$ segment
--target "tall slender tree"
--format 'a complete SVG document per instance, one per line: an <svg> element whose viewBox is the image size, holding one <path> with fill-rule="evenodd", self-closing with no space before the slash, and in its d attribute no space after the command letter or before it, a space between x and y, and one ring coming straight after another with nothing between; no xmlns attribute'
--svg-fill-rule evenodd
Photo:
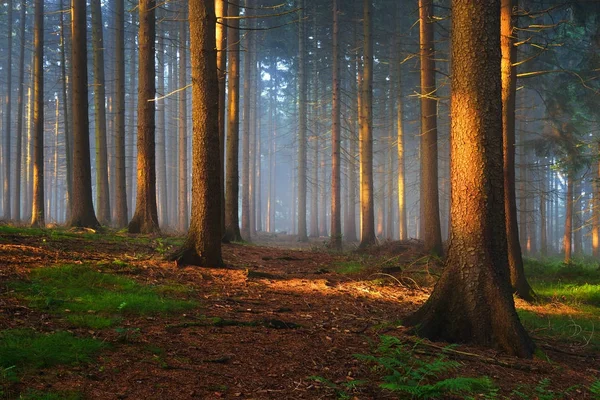
<svg viewBox="0 0 600 400"><path fill-rule="evenodd" d="M104 39L101 0L90 0L92 20L93 66L94 74L94 95L96 155L96 186L98 218L99 222L104 225L110 224L111 217L110 208L110 200L108 174L107 136L106 119L106 99L104 61Z"/></svg>
<svg viewBox="0 0 600 400"><path fill-rule="evenodd" d="M372 25L372 10L373 8L371 0L363 0L363 10L364 14L363 23L364 36L363 55L364 62L362 81L360 85L360 111L359 115L360 127L359 142L360 164L361 220L361 238L360 247L364 248L376 243L374 218L373 181L373 147L372 118L373 78L373 48Z"/></svg>
<svg viewBox="0 0 600 400"><path fill-rule="evenodd" d="M500 66L500 0L477 0L473 1L453 0L452 38L451 151L452 160L451 165L451 238L444 270L429 299L419 310L404 322L429 339L457 342L470 342L497 348L509 354L528 358L533 355L534 345L519 320L511 293L505 228L503 175L502 108Z"/></svg>
<svg viewBox="0 0 600 400"><path fill-rule="evenodd" d="M226 75L227 53L227 25L224 19L227 15L228 11L228 0L215 0L215 11L217 19L216 30L217 62L217 71L219 82L219 125L220 153L221 167L220 171L221 219L221 232L225 233L225 136L226 116L225 112L226 108Z"/></svg>
<svg viewBox="0 0 600 400"><path fill-rule="evenodd" d="M422 237L424 241L425 251L441 256L443 250L442 246L439 203L438 175L437 114L437 101L436 97L434 31L433 0L419 0L420 40L421 80L421 170L420 205L421 209L420 217Z"/></svg>
<svg viewBox="0 0 600 400"><path fill-rule="evenodd" d="M3 152L2 156L4 162L3 191L3 204L4 218L8 220L12 219L11 210L11 159L12 119L12 66L13 8L13 0L8 0L7 4L8 8L7 13L7 51L8 55L6 59L6 70L7 78L6 82L5 113L4 115L5 119L3 137L4 135Z"/></svg>
<svg viewBox="0 0 600 400"><path fill-rule="evenodd" d="M74 150L73 163L73 197L71 207L71 218L67 225L77 227L84 227L95 228L100 225L95 214L92 195L89 132L88 99L87 46L86 3L81 1L71 1L71 52L72 66L71 70L72 78L72 105Z"/></svg>
<svg viewBox="0 0 600 400"><path fill-rule="evenodd" d="M239 85L240 81L239 72L239 42L240 38L239 29L239 7L238 0L229 2L228 10L228 16L232 18L227 20L229 28L227 33L228 37L228 53L229 57L228 66L228 107L227 130L226 194L225 213L225 238L229 241L239 241L242 239L240 231L238 211L239 179L239 167L238 163L239 147Z"/></svg>
<svg viewBox="0 0 600 400"><path fill-rule="evenodd" d="M189 0L192 89L192 110L193 129L192 150L193 154L192 189L192 209L190 229L183 250L179 255L179 263L206 266L219 266L223 264L221 253L221 226L220 222L221 196L214 196L220 186L219 127L219 105L218 101L219 91L217 72L215 30L216 19L213 1Z"/></svg>
<svg viewBox="0 0 600 400"><path fill-rule="evenodd" d="M180 89L179 93L179 117L178 121L179 137L179 188L178 192L179 206L178 226L180 231L186 231L188 227L188 182L187 159L187 94L185 89L187 82L187 21L185 13L185 5L182 5L179 26L179 52L180 56L179 63L179 85Z"/></svg>
<svg viewBox="0 0 600 400"><path fill-rule="evenodd" d="M332 43L333 47L332 56L332 61L333 67L332 78L332 150L331 193L331 247L337 249L341 249L342 245L341 214L341 138L340 120L341 116L340 91L339 28L339 5L338 0L333 0L333 30Z"/></svg>
<svg viewBox="0 0 600 400"><path fill-rule="evenodd" d="M307 167L307 123L306 100L307 85L306 74L306 61L305 57L306 49L306 34L304 13L305 5L305 0L298 0L299 15L298 28L298 120L298 215L298 241L308 241L306 219L307 179L306 175Z"/></svg>
<svg viewBox="0 0 600 400"><path fill-rule="evenodd" d="M32 216L31 225L34 227L45 227L44 198L44 156L43 152L44 146L44 103L43 58L44 36L44 0L35 0L34 7L34 51L33 74L34 81L33 130L33 168L32 173L33 177L32 208Z"/></svg>
<svg viewBox="0 0 600 400"><path fill-rule="evenodd" d="M21 41L20 45L19 62L18 91L17 100L17 122L16 141L15 164L15 182L13 200L13 219L20 222L21 216L21 193L22 151L24 99L25 48L26 24L26 0L20 0L20 37Z"/></svg>
<svg viewBox="0 0 600 400"><path fill-rule="evenodd" d="M244 75L243 92L243 126L242 149L242 209L241 232L242 237L246 240L251 240L251 212L250 208L251 202L250 168L251 148L250 144L251 140L251 89L253 76L252 71L255 68L253 64L254 53L252 50L252 44L255 38L251 30L245 33ZM245 0L246 14L252 22L252 14L251 5L249 0ZM245 27L253 30L253 24L249 21Z"/></svg>
<svg viewBox="0 0 600 400"><path fill-rule="evenodd" d="M138 93L137 168L137 191L135 213L128 226L129 233L153 233L159 231L158 216L156 200L155 140L155 105L153 100L155 96L155 50L156 22L155 18L156 0L139 0L139 60Z"/></svg>

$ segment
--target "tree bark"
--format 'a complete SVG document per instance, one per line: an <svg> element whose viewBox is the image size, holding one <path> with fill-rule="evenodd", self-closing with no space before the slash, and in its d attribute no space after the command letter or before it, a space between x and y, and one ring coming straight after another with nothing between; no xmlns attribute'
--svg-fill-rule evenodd
<svg viewBox="0 0 600 400"><path fill-rule="evenodd" d="M44 4L43 0L35 0L34 21L34 52L33 75L34 79L33 122L33 171L32 216L31 225L34 227L45 227L44 196L44 105L43 61L44 31Z"/></svg>
<svg viewBox="0 0 600 400"><path fill-rule="evenodd" d="M600 258L600 180L600 163L598 160L594 165L594 176L595 178L593 184L593 199L592 222L592 254L594 258ZM600 154L600 141L596 145L596 151Z"/></svg>
<svg viewBox="0 0 600 400"><path fill-rule="evenodd" d="M501 83L500 74L500 0L475 0L471 1L453 0L452 41L451 153L452 157L451 168L452 197L451 206L451 237L444 271L427 302L404 322L421 335L434 340L445 340L453 342L468 342L496 348L511 355L530 358L535 347L521 324L515 309L510 286L504 210Z"/></svg>
<svg viewBox="0 0 600 400"><path fill-rule="evenodd" d="M88 98L88 93L86 21L86 2L72 1L71 6L72 58L72 103L74 148L73 165L73 201L69 226L96 228L100 225L95 215L92 193L89 133Z"/></svg>
<svg viewBox="0 0 600 400"><path fill-rule="evenodd" d="M245 241L251 241L250 214L250 147L251 131L250 127L251 93L251 69L253 69L253 54L251 50L253 39L253 34L250 30L245 33L246 38L245 43L244 67L243 104L243 126L242 149L242 211L241 234ZM253 16L249 7L246 12L249 17ZM245 6L250 7L250 0L245 0ZM252 29L252 25L248 22L245 26Z"/></svg>
<svg viewBox="0 0 600 400"><path fill-rule="evenodd" d="M305 243L308 239L307 234L306 214L307 182L306 172L307 150L306 152L307 142L306 136L307 128L306 101L307 82L306 84L306 69L305 52L306 42L304 14L305 0L298 0L299 13L298 32L298 43L299 47L298 58L298 122L299 126L298 133L298 228L297 240Z"/></svg>
<svg viewBox="0 0 600 400"><path fill-rule="evenodd" d="M339 33L339 7L338 0L333 0L333 36L332 40L333 44L332 59L333 64L332 79L332 158L331 183L331 237L330 246L335 249L341 250L342 246L341 214L341 140L340 117L340 78Z"/></svg>
<svg viewBox="0 0 600 400"><path fill-rule="evenodd" d="M19 62L18 90L17 107L17 121L16 142L15 165L15 182L13 200L13 219L18 222L20 221L22 216L21 211L21 188L22 156L23 130L24 90L25 38L26 30L26 0L21 0L20 5L20 35L21 41L20 45Z"/></svg>
<svg viewBox="0 0 600 400"><path fill-rule="evenodd" d="M242 239L240 231L238 211L239 191L239 166L238 162L239 152L239 85L240 81L239 72L239 19L232 19L227 21L227 25L232 29L228 29L228 53L229 57L228 68L228 103L227 136L226 188L225 199L225 237L227 241L241 241ZM228 14L231 18L239 16L239 5L238 0L229 3Z"/></svg>
<svg viewBox="0 0 600 400"><path fill-rule="evenodd" d="M437 100L436 95L434 37L433 0L419 0L420 32L421 90L421 184L420 207L421 234L424 241L425 251L435 255L442 255L443 251L442 244L439 205L438 172L437 115Z"/></svg>
<svg viewBox="0 0 600 400"><path fill-rule="evenodd" d="M227 47L227 23L223 19L228 13L228 0L215 0L215 11L217 19L216 30L217 62L217 71L219 82L219 114L218 118L219 128L220 152L221 167L220 171L221 219L221 232L225 234L225 136L226 116L225 112L226 108L226 81Z"/></svg>
<svg viewBox="0 0 600 400"><path fill-rule="evenodd" d="M159 215L159 222L160 226L167 226L169 204L167 193L167 179L166 150L167 140L165 111L165 100L161 98L156 100L156 116L157 126L156 130L157 136L157 151L156 155L157 159L157 193L158 199L157 203ZM164 35L158 35L157 44L157 93L159 97L165 96L165 76Z"/></svg>
<svg viewBox="0 0 600 400"><path fill-rule="evenodd" d="M4 218L9 221L12 217L11 212L11 159L12 119L12 54L13 20L13 0L8 0L7 25L7 50L8 56L6 62L6 71L7 77L6 84L5 121L4 130L3 159L4 165L3 188L3 204Z"/></svg>
<svg viewBox="0 0 600 400"><path fill-rule="evenodd" d="M190 226L186 242L178 257L178 263L214 267L223 265L221 253L221 226L220 222L221 196L214 194L219 192L220 182L219 171L221 167L219 147L219 85L217 73L215 30L216 18L212 1L190 0L189 5L192 87L192 117L193 125L192 148L192 209Z"/></svg>
<svg viewBox="0 0 600 400"><path fill-rule="evenodd" d="M372 245L376 243L374 219L373 182L373 144L372 121L373 75L373 49L372 26L372 11L373 7L370 0L363 0L363 7L364 14L363 23L364 38L363 53L364 62L363 71L363 77L361 85L361 110L359 118L360 122L359 152L360 166L361 216L361 240L359 248L364 248Z"/></svg>
<svg viewBox="0 0 600 400"><path fill-rule="evenodd" d="M568 265L571 261L572 253L573 220L573 209L574 203L573 199L574 185L574 173L568 170L567 175L567 189L565 203L565 223L563 239L564 263Z"/></svg>
<svg viewBox="0 0 600 400"><path fill-rule="evenodd" d="M152 233L159 232L158 217L156 198L155 142L155 105L153 100L156 92L155 87L155 20L156 0L139 0L139 60L138 93L137 166L137 189L135 213L128 226L128 232L133 233Z"/></svg>
<svg viewBox="0 0 600 400"><path fill-rule="evenodd" d="M106 120L106 110L105 105L106 101L105 84L104 57L104 41L101 2L100 0L91 0L92 28L93 56L94 82L95 137L96 143L96 186L98 217L98 221L103 225L109 225L111 217L110 209L108 173L107 137Z"/></svg>

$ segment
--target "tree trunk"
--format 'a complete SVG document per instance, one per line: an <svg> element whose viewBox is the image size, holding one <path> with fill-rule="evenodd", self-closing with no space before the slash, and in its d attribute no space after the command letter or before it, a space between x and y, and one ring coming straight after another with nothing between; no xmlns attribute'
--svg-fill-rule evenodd
<svg viewBox="0 0 600 400"><path fill-rule="evenodd" d="M579 180L575 178L574 183L574 194L573 231L573 253L576 257L580 257L583 251L582 248L582 228L581 207L582 195L581 184Z"/></svg>
<svg viewBox="0 0 600 400"><path fill-rule="evenodd" d="M220 174L221 216L221 232L225 234L225 139L225 133L226 117L225 113L226 107L226 81L227 47L227 24L223 18L227 15L229 2L225 0L215 0L215 10L218 23L216 25L217 66L217 71L219 82L219 94L218 98L219 104L219 112L218 121L219 125L220 155L221 165Z"/></svg>
<svg viewBox="0 0 600 400"><path fill-rule="evenodd" d="M530 358L535 347L521 324L515 309L510 286L504 208L501 99L500 60L500 0L481 0L469 2L453 0L452 43L451 153L452 157L451 168L452 197L451 206L451 238L444 270L429 299L419 310L404 322L420 334L432 340L444 340L454 342L468 342L496 348L511 355Z"/></svg>
<svg viewBox="0 0 600 400"><path fill-rule="evenodd" d="M165 101L162 97L166 95L165 86L165 76L164 35L158 35L157 44L157 93L159 98L156 102L156 114L157 126L156 130L157 136L157 151L156 155L157 159L157 193L158 199L157 203L159 215L159 222L160 226L167 226L169 202L167 196L167 175L166 154L167 136L165 111Z"/></svg>
<svg viewBox="0 0 600 400"><path fill-rule="evenodd" d="M320 112L319 67L319 49L318 40L314 40L314 46L312 51L313 55L313 71L312 76L313 82L311 86L313 98L312 103L313 134L312 137L313 151L312 168L311 201L310 237L320 237L319 226L319 211L319 197L320 187L319 183L320 141ZM317 39L317 26L316 15L313 24L313 37ZM316 9L312 12L317 13Z"/></svg>
<svg viewBox="0 0 600 400"><path fill-rule="evenodd" d="M43 72L44 21L44 4L43 0L35 0L34 21L34 52L33 75L34 79L33 134L33 172L32 215L31 225L34 227L45 227L44 196L44 165L43 161L44 155L44 95Z"/></svg>
<svg viewBox="0 0 600 400"><path fill-rule="evenodd" d="M192 118L193 124L192 155L192 206L191 221L187 239L183 249L179 254L178 263L215 267L223 264L221 253L221 227L220 222L221 196L217 195L220 185L220 174L219 105L217 101L219 94L219 86L217 74L215 31L216 18L212 1L190 0L189 5L192 78Z"/></svg>
<svg viewBox="0 0 600 400"><path fill-rule="evenodd" d="M11 155L12 123L11 119L12 115L12 48L13 26L13 0L8 0L7 25L7 51L6 70L7 78L6 83L5 124L3 128L4 133L3 154L4 169L3 184L3 206L4 218L9 221L12 217L11 212Z"/></svg>
<svg viewBox="0 0 600 400"><path fill-rule="evenodd" d="M399 235L399 240L407 240L408 236L406 206L405 170L404 143L403 105L402 92L402 83L400 63L398 61L397 66L398 87L396 88L397 98L397 148L398 180L397 184L398 188L398 213Z"/></svg>
<svg viewBox="0 0 600 400"><path fill-rule="evenodd" d="M21 0L20 5L20 35L21 41L20 45L18 86L17 113L16 149L15 158L15 182L13 200L13 219L18 222L20 221L22 216L21 211L21 190L22 156L23 130L24 90L25 39L26 17L26 0Z"/></svg>
<svg viewBox="0 0 600 400"><path fill-rule="evenodd" d="M229 3L228 12L229 16L235 18L227 20L227 23L230 28L227 33L228 37L228 53L229 57L228 68L228 107L227 130L227 145L226 180L225 207L225 239L228 241L242 241L240 230L238 213L239 191L239 85L240 81L239 70L239 42L240 38L239 31L239 19L235 19L239 14L239 7L238 0Z"/></svg>
<svg viewBox="0 0 600 400"><path fill-rule="evenodd" d="M129 64L130 65L129 80L130 84L129 89L130 98L128 122L127 148L128 148L126 160L127 160L127 166L126 170L129 171L128 187L130 188L129 199L128 197L129 204L128 208L130 213L135 212L136 186L136 175L135 148L134 141L136 134L136 129L135 125L136 117L135 107L136 101L136 84L137 66L135 32L131 39L130 48L131 50ZM131 14L131 23L135 28L137 13L133 12Z"/></svg>
<svg viewBox="0 0 600 400"><path fill-rule="evenodd" d="M96 151L96 190L97 198L98 220L101 224L106 225L110 224L111 215L110 212L110 202L108 178L107 130L106 129L106 113L105 104L106 100L105 87L104 52L103 24L102 19L101 0L91 0L92 28L93 56L94 80L95 80L94 91L95 127Z"/></svg>
<svg viewBox="0 0 600 400"><path fill-rule="evenodd" d="M115 227L122 228L126 226L128 214L127 207L125 144L125 61L124 38L124 2L119 0L115 0L113 7L115 14L115 86L116 90L115 97L115 157L116 161L115 182L115 206L116 210L115 221Z"/></svg>
<svg viewBox="0 0 600 400"><path fill-rule="evenodd" d="M361 87L361 110L359 118L360 122L359 152L360 166L361 216L361 237L360 248L364 248L372 245L376 243L374 220L373 181L373 144L372 121L373 73L373 50L372 25L372 11L373 7L370 0L363 0L364 17L363 21L364 37L363 55L364 59L363 76Z"/></svg>
<svg viewBox="0 0 600 400"><path fill-rule="evenodd" d="M179 84L178 100L179 107L178 130L179 136L178 140L179 146L179 167L178 205L179 210L178 221L178 227L181 232L185 232L188 228L188 183L187 160L187 97L185 87L187 83L187 32L187 21L185 13L185 6L182 5L181 15L179 23L179 74L178 72Z"/></svg>
<svg viewBox="0 0 600 400"><path fill-rule="evenodd" d="M138 173L137 184L136 206L135 213L128 226L129 233L150 233L159 232L158 217L156 198L155 142L155 105L153 100L155 96L155 20L156 0L139 0L139 64L138 87L138 119L137 142L137 169Z"/></svg>
<svg viewBox="0 0 600 400"><path fill-rule="evenodd" d="M356 131L359 112L359 106L361 102L357 101L357 108L351 107L350 118L349 143L349 162L348 167L349 171L348 184L348 216L345 222L345 239L348 243L357 241L356 229L357 177L356 165L357 147L357 136ZM350 78L351 92L356 93L357 99L360 99L360 89L358 83L357 74L359 59L358 49L359 45L358 40L358 22L353 25L354 43L355 50L353 55L355 60L350 63Z"/></svg>
<svg viewBox="0 0 600 400"><path fill-rule="evenodd" d="M250 216L250 141L251 137L250 122L251 96L251 69L253 69L253 54L251 50L253 39L253 33L249 31L245 33L246 38L245 42L246 46L244 58L243 113L243 127L242 150L242 210L241 233L242 237L247 241L251 241ZM251 6L249 0L245 0L245 7ZM251 10L247 8L246 15L251 16ZM251 24L247 22L246 27L252 28Z"/></svg>
<svg viewBox="0 0 600 400"><path fill-rule="evenodd" d="M532 301L535 296L525 277L518 230L517 217L515 182L515 107L516 85L516 67L512 66L516 63L516 48L514 44L516 37L514 26L513 10L517 7L517 0L501 0L501 43L502 59L501 63L502 81L502 102L504 169L504 198L506 222L507 245L511 284L516 295L527 301Z"/></svg>
<svg viewBox="0 0 600 400"><path fill-rule="evenodd" d="M331 183L331 240L330 244L332 248L341 250L342 246L341 213L341 140L340 117L340 77L339 32L339 9L338 0L333 0L333 36L332 40L333 44L332 59L333 57L332 86L332 158Z"/></svg>
<svg viewBox="0 0 600 400"><path fill-rule="evenodd" d="M600 258L600 180L600 162L597 161L594 166L594 176L595 178L593 182L593 200L592 223L592 253L594 258ZM596 145L596 151L600 154L600 141Z"/></svg>
<svg viewBox="0 0 600 400"><path fill-rule="evenodd" d="M540 174L540 242L540 254L543 259L548 255L547 220L547 206L546 208L547 198L546 194L547 186L547 179L546 166L542 163L542 171ZM593 208L591 212L595 213L595 208ZM595 181L592 186L595 187ZM541 162L544 162L543 158Z"/></svg>
<svg viewBox="0 0 600 400"><path fill-rule="evenodd" d="M72 59L72 97L74 152L73 161L73 198L71 216L68 226L96 228L100 225L95 215L92 193L89 132L88 99L88 77L87 73L86 4L82 2L73 1L71 5Z"/></svg>
<svg viewBox="0 0 600 400"><path fill-rule="evenodd" d="M435 67L433 0L419 0L420 30L421 94L421 180L420 211L421 232L426 252L436 255L441 255L443 251L442 245L439 209L437 131L437 98L435 76Z"/></svg>

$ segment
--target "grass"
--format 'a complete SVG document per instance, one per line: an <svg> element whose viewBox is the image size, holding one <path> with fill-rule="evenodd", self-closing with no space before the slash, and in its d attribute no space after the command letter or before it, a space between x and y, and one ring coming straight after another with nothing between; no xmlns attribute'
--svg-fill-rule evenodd
<svg viewBox="0 0 600 400"><path fill-rule="evenodd" d="M181 312L198 306L196 302L173 297L173 293L182 293L181 287L169 286L164 288L144 286L131 279L101 272L87 265L64 265L56 267L40 268L32 271L30 282L14 282L10 285L34 307L65 315L65 318L75 326L88 327L94 329L106 328L115 324L123 317L129 315L149 315Z"/></svg>
<svg viewBox="0 0 600 400"><path fill-rule="evenodd" d="M361 262L357 261L344 261L346 262L341 262L336 265L335 270L337 272L341 274L346 274L348 275L357 274L363 271L365 267Z"/></svg>

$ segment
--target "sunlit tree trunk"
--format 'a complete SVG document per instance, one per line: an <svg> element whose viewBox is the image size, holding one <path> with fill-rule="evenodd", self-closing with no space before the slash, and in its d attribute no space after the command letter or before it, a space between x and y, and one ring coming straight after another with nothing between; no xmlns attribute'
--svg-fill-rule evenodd
<svg viewBox="0 0 600 400"><path fill-rule="evenodd" d="M574 186L574 175L570 170L567 174L567 189L565 203L565 219L563 241L564 261L565 265L571 263L572 249L573 220L573 208L574 204L573 200Z"/></svg>
<svg viewBox="0 0 600 400"><path fill-rule="evenodd" d="M351 106L350 119L349 141L348 186L348 215L344 225L344 237L347 242L353 242L357 241L356 228L357 178L356 164L357 146L357 137L356 132L358 118L360 107L355 108ZM353 24L354 45L355 49L353 54L354 60L350 62L350 78L351 92L356 94L357 99L360 99L360 91L357 76L357 66L359 62L359 57L358 50L359 46L358 41L358 23ZM361 102L357 101L357 107Z"/></svg>
<svg viewBox="0 0 600 400"><path fill-rule="evenodd" d="M599 183L600 175L600 162L597 161L594 165L593 195L592 225L592 254L594 258L600 258L600 181ZM600 154L600 141L596 145L596 151Z"/></svg>
<svg viewBox="0 0 600 400"><path fill-rule="evenodd" d="M253 63L253 54L251 50L253 39L253 34L249 30L245 35L244 73L243 96L243 121L242 154L242 209L241 232L242 237L247 241L251 241L250 216L250 163L251 115L251 87L252 83L251 78L251 70L254 68ZM246 8L250 6L249 0L244 0ZM247 8L246 15L252 16L251 10ZM245 27L252 29L252 25L248 22Z"/></svg>
<svg viewBox="0 0 600 400"><path fill-rule="evenodd" d="M92 195L89 131L88 100L87 47L86 33L87 29L86 20L86 3L72 0L71 9L71 18L72 46L71 50L72 56L72 103L74 148L73 165L73 197L71 215L68 225L76 227L86 227L95 228L100 225L95 214Z"/></svg>
<svg viewBox="0 0 600 400"><path fill-rule="evenodd" d="M403 321L421 335L433 340L443 340L453 342L468 342L496 348L510 355L531 358L535 347L520 322L516 312L510 286L504 209L501 81L500 76L500 0L481 0L469 2L453 0L452 38L451 143L451 181L452 187L451 214L451 237L444 270L429 299L416 313Z"/></svg>
<svg viewBox="0 0 600 400"><path fill-rule="evenodd" d="M333 0L333 34L332 41L333 45L332 58L333 67L332 76L332 148L331 190L331 247L335 249L341 249L342 245L341 214L341 139L340 119L341 117L340 90L340 77L339 14L339 7L338 0Z"/></svg>
<svg viewBox="0 0 600 400"><path fill-rule="evenodd" d="M307 128L306 95L307 88L306 77L306 61L305 59L306 45L304 11L304 0L297 0L299 10L298 33L298 107L298 208L298 241L307 241L306 211L307 185L306 169L307 153Z"/></svg>
<svg viewBox="0 0 600 400"><path fill-rule="evenodd" d="M60 111L59 105L59 101L58 96L55 100L55 126L53 164L53 169L52 184L51 186L52 190L51 194L53 195L52 204L52 219L55 223L59 223L58 212L58 206L57 208L58 200L58 165L59 129Z"/></svg>
<svg viewBox="0 0 600 400"><path fill-rule="evenodd" d="M125 145L125 70L124 29L124 2L120 0L115 0L113 3L115 27L115 86L116 90L115 97L115 131L114 135L116 168L115 175L115 227L122 228L127 225L127 219L128 215L127 206Z"/></svg>
<svg viewBox="0 0 600 400"><path fill-rule="evenodd" d="M35 0L34 19L34 60L33 67L34 85L33 130L33 177L32 210L32 216L31 225L34 227L45 227L44 199L44 167L43 163L44 143L44 101L43 66L44 28L44 4L43 0Z"/></svg>
<svg viewBox="0 0 600 400"><path fill-rule="evenodd" d="M182 250L178 255L178 263L214 267L223 265L221 253L220 196L216 194L220 186L220 177L219 170L221 166L219 148L219 106L217 101L219 89L218 85L215 38L215 21L214 4L210 1L190 0L189 4L192 77L192 118L193 122L192 155L192 206L191 221L187 239Z"/></svg>
<svg viewBox="0 0 600 400"><path fill-rule="evenodd" d="M378 238L383 238L385 231L384 232L385 209L385 199L386 193L385 193L384 164L384 160L379 160L377 168L377 191L378 195L375 197L377 210L376 225L376 234Z"/></svg>
<svg viewBox="0 0 600 400"><path fill-rule="evenodd" d="M217 19L216 30L217 62L217 71L219 82L219 117L220 158L221 162L220 176L221 212L221 231L225 233L225 138L225 133L226 117L225 113L226 107L226 81L227 47L227 22L222 18L228 15L228 0L214 0L215 4L215 10Z"/></svg>
<svg viewBox="0 0 600 400"><path fill-rule="evenodd" d="M515 112L516 81L516 67L512 66L516 63L516 48L514 44L516 37L514 26L513 10L517 5L517 0L501 0L501 43L502 59L501 63L502 83L502 104L504 175L504 198L506 222L507 246L511 282L514 292L523 299L529 301L533 300L534 294L525 277L518 230L515 183Z"/></svg>
<svg viewBox="0 0 600 400"><path fill-rule="evenodd" d="M359 152L360 154L360 181L361 203L361 248L367 247L376 243L374 220L373 181L373 149L372 116L373 78L373 50L372 25L372 11L373 7L370 0L363 0L364 15L363 22L364 35L363 58L364 56L363 79L361 86L361 110L359 118L360 122Z"/></svg>
<svg viewBox="0 0 600 400"><path fill-rule="evenodd" d="M178 119L178 110L179 106L178 97L174 95L169 97L166 107L168 111L168 121L170 121L168 125L168 173L169 175L167 187L170 207L169 208L169 221L174 228L177 228L178 218L179 215L178 210L178 188L179 184L178 173L178 129L173 129L173 125ZM175 42L177 37L177 29L170 29L169 36L171 40L169 48L168 77L167 82L168 88L167 92L172 93L176 92L179 88L178 78L177 57L178 46Z"/></svg>
<svg viewBox="0 0 600 400"><path fill-rule="evenodd" d="M179 24L179 71L178 75L180 92L178 93L179 113L178 119L179 167L179 171L178 202L179 206L178 225L179 230L183 232L187 230L188 226L188 183L187 160L187 95L184 89L187 83L187 75L186 71L187 63L187 21L185 13L185 7L183 4Z"/></svg>
<svg viewBox="0 0 600 400"><path fill-rule="evenodd" d="M127 141L127 166L126 171L129 171L128 188L128 203L128 216L135 211L136 187L136 180L135 143L136 130L135 123L136 93L137 63L136 51L137 47L135 44L136 33L132 33L130 47L129 64L130 68L129 73L129 95L130 99L129 108L129 112L127 124L128 128ZM137 12L131 12L131 23L135 28Z"/></svg>
<svg viewBox="0 0 600 400"><path fill-rule="evenodd" d="M406 206L405 170L404 141L404 121L402 91L402 81L400 63L397 63L397 81L398 85L396 89L397 97L397 122L396 126L397 132L397 149L398 179L397 183L398 189L398 213L399 235L399 240L407 240L408 236Z"/></svg>
<svg viewBox="0 0 600 400"><path fill-rule="evenodd" d="M309 86L312 93L312 121L313 119L312 130L313 130L311 140L313 147L313 151L311 183L311 204L310 237L319 237L319 220L321 216L319 214L319 194L320 190L319 181L320 143L319 141L320 131L320 109L319 98L320 94L319 85L319 60L320 50L318 44L318 40L313 40L314 46L312 50L313 58L312 85ZM315 14L313 25L313 37L317 39L317 25L316 18L317 10L312 10Z"/></svg>
<svg viewBox="0 0 600 400"><path fill-rule="evenodd" d="M238 162L239 150L239 86L240 80L239 73L240 61L239 63L240 49L239 41L240 39L239 28L239 19L234 18L239 16L239 7L238 0L229 3L228 11L228 15L234 19L228 19L227 22L229 28L227 33L228 37L228 54L229 58L228 67L228 107L226 153L227 151L226 174L225 215L225 238L229 241L238 241L242 240L240 231L238 211L239 193L239 166Z"/></svg>
<svg viewBox="0 0 600 400"><path fill-rule="evenodd" d="M3 134L4 138L3 149L4 174L3 179L3 204L4 218L9 221L12 217L11 212L11 169L12 163L11 158L12 120L11 122L12 112L12 54L13 20L13 0L8 0L7 25L7 40L6 79L5 123L3 129Z"/></svg>
<svg viewBox="0 0 600 400"><path fill-rule="evenodd" d="M541 257L545 257L548 255L547 220L547 196L546 192L547 190L547 176L546 167L543 163L546 161L542 159L541 171L540 176L540 240L540 253ZM592 184L595 185L595 182Z"/></svg>
<svg viewBox="0 0 600 400"><path fill-rule="evenodd" d="M581 184L578 179L574 179L574 193L573 208L574 208L573 215L573 253L576 257L580 257L583 251L582 248L582 222L581 209L582 195Z"/></svg>
<svg viewBox="0 0 600 400"><path fill-rule="evenodd" d="M420 38L421 82L421 169L420 216L421 232L426 252L438 255L442 254L442 245L439 206L438 173L437 114L437 98L435 76L435 66L433 0L419 0Z"/></svg>
<svg viewBox="0 0 600 400"><path fill-rule="evenodd" d="M528 209L527 194L527 166L528 168L526 150L523 145L525 132L521 129L520 141L522 146L519 156L519 194L518 227L518 231L521 248L524 253L528 255L529 249L527 246L528 231L527 230L527 213Z"/></svg>
<svg viewBox="0 0 600 400"><path fill-rule="evenodd" d="M28 89L27 128L27 141L26 150L27 154L25 162L26 168L26 187L25 191L27 195L27 210L25 215L32 219L33 213L33 198L34 162L34 155L35 129L34 124L35 118L34 114L35 102L35 85L37 82L35 76L35 62L36 52L34 43L34 52L32 52L31 70L30 77L30 84Z"/></svg>
<svg viewBox="0 0 600 400"><path fill-rule="evenodd" d="M156 197L155 143L155 105L153 101L156 92L155 87L155 22L156 0L139 0L139 58L138 93L138 119L137 142L137 167L138 175L135 213L128 226L129 233L153 233L159 231Z"/></svg>
<svg viewBox="0 0 600 400"><path fill-rule="evenodd" d="M19 58L19 67L17 105L17 122L16 141L15 164L15 182L13 200L13 219L17 222L21 220L21 197L22 149L24 96L24 73L25 55L26 1L21 0L20 5L20 36L21 40Z"/></svg>

